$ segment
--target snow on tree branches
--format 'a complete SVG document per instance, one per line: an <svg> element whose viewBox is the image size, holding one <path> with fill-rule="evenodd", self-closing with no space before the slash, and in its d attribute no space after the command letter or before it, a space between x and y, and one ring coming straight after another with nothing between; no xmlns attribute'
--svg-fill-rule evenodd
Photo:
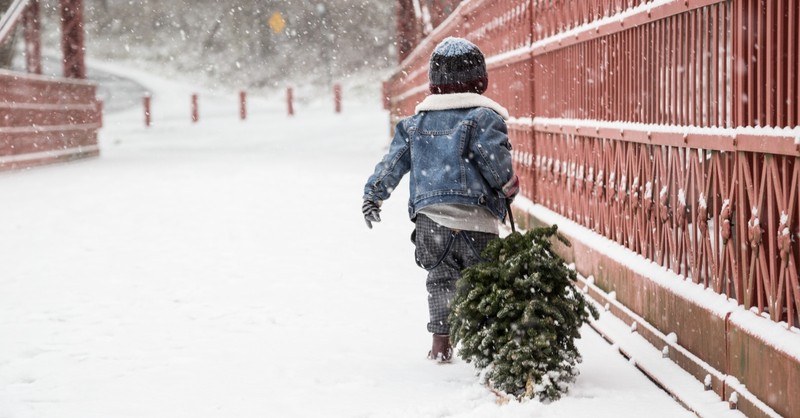
<svg viewBox="0 0 800 418"><path fill-rule="evenodd" d="M578 374L576 365L582 360L573 341L580 337L580 327L592 317L597 318L598 313L574 286L576 275L553 250L550 239L554 237L569 245L568 241L557 233L557 225L552 227L535 229L524 234L514 233L505 238L492 241L481 255L486 261L463 271L451 313L451 337L459 347L459 355L477 367L490 387L514 396L519 400L537 397L543 401L557 400L567 392L569 383L573 382Z"/></svg>

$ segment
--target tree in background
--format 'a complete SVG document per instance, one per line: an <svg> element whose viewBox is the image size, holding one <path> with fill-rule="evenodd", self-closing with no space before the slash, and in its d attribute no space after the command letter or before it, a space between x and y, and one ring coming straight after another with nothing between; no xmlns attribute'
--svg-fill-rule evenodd
<svg viewBox="0 0 800 418"><path fill-rule="evenodd" d="M202 74L223 84L254 87L275 85L289 81L327 84L366 70L385 70L394 63L393 30L394 2L382 0L342 0L334 2L322 0L138 0L119 2L104 0L85 0L87 40L87 53L94 58L135 61L145 65L152 62L165 63L176 72ZM287 24L279 31L275 31L267 22L277 12ZM42 0L56 4L58 0Z"/></svg>

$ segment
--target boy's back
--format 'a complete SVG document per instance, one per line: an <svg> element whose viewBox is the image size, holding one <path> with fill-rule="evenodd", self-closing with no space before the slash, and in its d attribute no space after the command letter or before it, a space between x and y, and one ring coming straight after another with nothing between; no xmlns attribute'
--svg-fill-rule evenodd
<svg viewBox="0 0 800 418"><path fill-rule="evenodd" d="M409 217L416 225L414 236L416 263L428 271L426 286L428 290L430 319L428 330L434 334L429 358L449 361L452 355L449 339L449 306L461 270L479 261L481 252L490 240L497 237L499 222L505 217L508 204L518 190L518 180L514 174L506 124L508 113L502 106L482 95L489 83L483 55L475 45L463 39L447 38L437 46L431 58L429 75L431 95L416 107L416 114L398 122L389 150L365 184L362 211L368 226L380 221L379 212L382 201L388 199L406 173L410 173Z"/></svg>

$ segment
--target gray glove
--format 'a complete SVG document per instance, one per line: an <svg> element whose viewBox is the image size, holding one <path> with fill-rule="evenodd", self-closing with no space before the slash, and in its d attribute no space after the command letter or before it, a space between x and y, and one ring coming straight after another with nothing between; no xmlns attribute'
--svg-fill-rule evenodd
<svg viewBox="0 0 800 418"><path fill-rule="evenodd" d="M380 222L380 202L375 202L368 200L364 200L362 207L362 212L364 216L368 228L372 229L372 222Z"/></svg>

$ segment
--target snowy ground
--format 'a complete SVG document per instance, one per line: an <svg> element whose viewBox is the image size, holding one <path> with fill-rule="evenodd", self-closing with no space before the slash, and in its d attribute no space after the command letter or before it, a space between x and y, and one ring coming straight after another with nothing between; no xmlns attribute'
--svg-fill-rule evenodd
<svg viewBox="0 0 800 418"><path fill-rule="evenodd" d="M425 328L427 310L423 271L415 266L403 186L384 206L383 222L368 231L360 214L362 185L388 144L388 115L380 109L379 95L345 102L343 115L335 115L327 95L298 107L295 118L286 117L282 98L251 100L250 120L237 120L236 95L200 94L200 123L189 123L189 87L111 65L105 69L125 74L154 93L154 127L145 130L139 108L107 114L101 136L101 158L20 172L0 173L0 250L3 274L0 278L0 418L211 417L693 417L587 327L579 346L585 358L579 378L568 397L549 405L533 402L496 405L494 396L478 384L471 365L457 359L452 365L439 365L424 359L431 339Z"/></svg>

